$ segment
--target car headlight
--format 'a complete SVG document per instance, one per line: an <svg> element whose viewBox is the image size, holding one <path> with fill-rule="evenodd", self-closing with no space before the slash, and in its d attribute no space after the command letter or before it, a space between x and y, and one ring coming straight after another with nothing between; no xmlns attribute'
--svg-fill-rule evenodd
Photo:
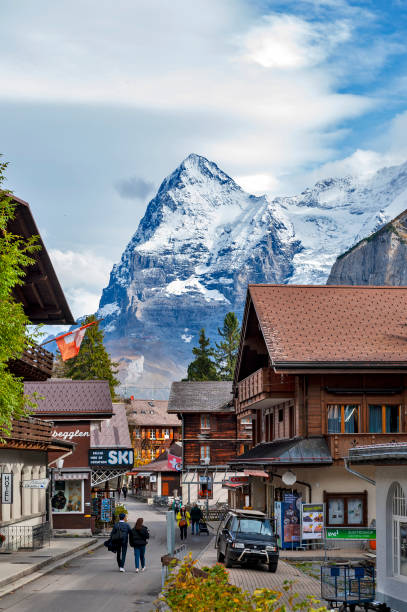
<svg viewBox="0 0 407 612"><path fill-rule="evenodd" d="M266 546L266 551L275 551L278 549L274 546Z"/></svg>
<svg viewBox="0 0 407 612"><path fill-rule="evenodd" d="M235 548L239 548L241 549L245 547L244 543L236 542L232 544L232 547Z"/></svg>

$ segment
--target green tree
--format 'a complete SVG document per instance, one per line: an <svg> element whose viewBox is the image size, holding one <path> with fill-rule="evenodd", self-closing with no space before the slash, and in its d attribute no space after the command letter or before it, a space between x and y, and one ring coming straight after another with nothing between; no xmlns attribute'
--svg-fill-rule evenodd
<svg viewBox="0 0 407 612"><path fill-rule="evenodd" d="M15 376L9 369L9 363L14 360L20 358L25 349L35 342L35 335L27 332L30 321L23 311L23 305L14 299L13 291L16 286L23 284L27 268L34 263L33 253L41 248L37 243L39 237L33 236L28 239L12 234L8 228L15 215L16 204L12 199L7 191L1 189L5 179L4 174L8 164L0 163L0 438L9 433L12 419L24 416L27 412L27 407L35 407L32 399L24 395L24 388L22 379Z"/></svg>
<svg viewBox="0 0 407 612"><path fill-rule="evenodd" d="M218 378L225 381L229 380L233 380L240 339L240 332L239 323L235 313L233 312L228 312L225 317L222 328L218 328L218 332L221 338L220 342L216 343L215 358Z"/></svg>
<svg viewBox="0 0 407 612"><path fill-rule="evenodd" d="M189 364L187 372L187 380L192 381L196 381L217 380L216 366L213 360L214 351L210 346L210 340L206 337L204 328L201 328L199 338L198 347L194 347L192 351L196 358Z"/></svg>
<svg viewBox="0 0 407 612"><path fill-rule="evenodd" d="M114 388L120 383L115 377L117 370L118 363L112 362L103 344L104 333L99 327L98 322L87 329L77 356L68 360L64 364L65 376L77 380L107 380L109 384L111 395L115 396ZM97 321L95 315L90 315L82 322L85 324Z"/></svg>

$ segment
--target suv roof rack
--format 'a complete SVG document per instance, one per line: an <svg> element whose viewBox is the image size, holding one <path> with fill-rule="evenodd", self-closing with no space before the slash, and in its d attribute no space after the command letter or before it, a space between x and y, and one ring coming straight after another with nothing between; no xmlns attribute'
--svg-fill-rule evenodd
<svg viewBox="0 0 407 612"><path fill-rule="evenodd" d="M266 518L266 514L263 512L255 510L234 509L232 509L228 512L241 516L246 516L256 518L254 517L262 518Z"/></svg>

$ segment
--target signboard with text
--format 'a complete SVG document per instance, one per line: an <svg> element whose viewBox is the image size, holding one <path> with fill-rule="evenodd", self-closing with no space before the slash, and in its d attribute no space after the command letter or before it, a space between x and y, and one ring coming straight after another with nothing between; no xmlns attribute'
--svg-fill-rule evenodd
<svg viewBox="0 0 407 612"><path fill-rule="evenodd" d="M13 504L13 473L1 473L1 500L2 504Z"/></svg>
<svg viewBox="0 0 407 612"><path fill-rule="evenodd" d="M122 448L112 449L106 449L94 448L89 450L89 466L108 467L122 467L129 468L133 467L134 461L134 453L133 449L126 449Z"/></svg>
<svg viewBox="0 0 407 612"><path fill-rule="evenodd" d="M25 488L41 489L45 489L47 488L49 483L49 479L47 478L43 478L45 479L37 479L22 481L21 487Z"/></svg>
<svg viewBox="0 0 407 612"><path fill-rule="evenodd" d="M101 513L100 520L103 522L110 522L112 518L112 506L111 499L107 498L105 498L101 500Z"/></svg>
<svg viewBox="0 0 407 612"><path fill-rule="evenodd" d="M324 521L324 504L302 503L302 540L322 539L323 535Z"/></svg>
<svg viewBox="0 0 407 612"><path fill-rule="evenodd" d="M326 528L325 532L325 536L327 540L376 540L376 529L372 528L357 528L339 527L337 528Z"/></svg>

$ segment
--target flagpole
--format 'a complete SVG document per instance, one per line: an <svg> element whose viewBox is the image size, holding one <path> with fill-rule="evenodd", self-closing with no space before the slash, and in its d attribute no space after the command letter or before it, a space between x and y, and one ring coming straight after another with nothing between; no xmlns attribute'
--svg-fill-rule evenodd
<svg viewBox="0 0 407 612"><path fill-rule="evenodd" d="M44 346L47 344L57 340L57 339L61 339L65 337L75 333L79 329L83 329L87 328L104 320L102 317L101 319L91 322L85 325L66 333L44 342L44 343L40 344L40 346Z"/></svg>

